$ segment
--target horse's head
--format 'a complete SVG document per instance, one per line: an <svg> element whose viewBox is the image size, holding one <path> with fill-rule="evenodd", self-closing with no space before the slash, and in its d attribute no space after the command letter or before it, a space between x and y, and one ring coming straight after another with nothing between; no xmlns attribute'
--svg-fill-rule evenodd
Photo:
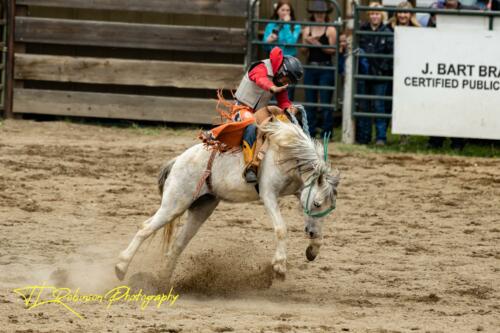
<svg viewBox="0 0 500 333"><path fill-rule="evenodd" d="M305 233L310 240L310 244L306 251L306 255L309 261L313 261L319 252L319 248L321 244L322 234L322 229L324 218L330 214L336 207L337 187L339 183L339 175L334 175L330 172L314 173L304 185L300 194L300 200L305 216Z"/></svg>

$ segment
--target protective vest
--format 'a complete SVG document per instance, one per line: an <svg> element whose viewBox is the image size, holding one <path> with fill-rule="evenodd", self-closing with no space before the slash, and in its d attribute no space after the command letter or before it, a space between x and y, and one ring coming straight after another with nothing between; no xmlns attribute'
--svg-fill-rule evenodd
<svg viewBox="0 0 500 333"><path fill-rule="evenodd" d="M244 76L235 94L236 99L240 102L248 106L254 110L257 110L268 105L270 100L273 95L270 91L267 91L259 87L255 82L251 81L247 72ZM270 58L252 65L249 71L262 62L266 66L267 72L267 77L272 81L274 77L273 71Z"/></svg>

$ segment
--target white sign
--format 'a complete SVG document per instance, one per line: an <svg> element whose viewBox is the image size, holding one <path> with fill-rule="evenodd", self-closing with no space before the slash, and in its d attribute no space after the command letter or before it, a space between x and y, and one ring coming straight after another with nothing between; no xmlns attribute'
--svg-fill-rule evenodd
<svg viewBox="0 0 500 333"><path fill-rule="evenodd" d="M485 17L477 16L478 17L447 15L436 15L436 28L440 31L479 31L485 31L489 30L489 18Z"/></svg>
<svg viewBox="0 0 500 333"><path fill-rule="evenodd" d="M392 132L400 134L492 139L500 139L500 33L496 31L458 31L441 31L429 28L414 28L396 27L395 33L393 111Z"/></svg>

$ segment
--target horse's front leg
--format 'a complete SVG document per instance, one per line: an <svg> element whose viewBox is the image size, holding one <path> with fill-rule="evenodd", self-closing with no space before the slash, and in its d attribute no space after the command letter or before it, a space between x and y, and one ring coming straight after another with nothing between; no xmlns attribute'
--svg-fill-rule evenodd
<svg viewBox="0 0 500 333"><path fill-rule="evenodd" d="M282 217L279 209L278 200L276 194L269 191L261 191L261 198L265 206L267 211L270 216L273 223L276 238L277 242L277 246L275 254L272 261L273 270L279 278L284 278L286 273L286 263L287 259L286 250L286 240L287 230L286 225Z"/></svg>

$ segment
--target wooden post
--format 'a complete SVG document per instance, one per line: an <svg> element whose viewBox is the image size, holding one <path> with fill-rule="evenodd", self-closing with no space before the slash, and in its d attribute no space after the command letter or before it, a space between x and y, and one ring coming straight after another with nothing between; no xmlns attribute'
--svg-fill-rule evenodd
<svg viewBox="0 0 500 333"><path fill-rule="evenodd" d="M7 6L6 24L7 34L7 54L5 78L5 109L4 114L5 118L13 118L12 108L13 92L13 87L14 45L14 34L15 6L15 0L8 0L6 4Z"/></svg>
<svg viewBox="0 0 500 333"><path fill-rule="evenodd" d="M354 144L354 139L355 132L353 118L351 113L353 100L352 98L353 62L353 58L352 50L349 51L345 64L344 96L343 97L342 122L342 142L346 144Z"/></svg>

